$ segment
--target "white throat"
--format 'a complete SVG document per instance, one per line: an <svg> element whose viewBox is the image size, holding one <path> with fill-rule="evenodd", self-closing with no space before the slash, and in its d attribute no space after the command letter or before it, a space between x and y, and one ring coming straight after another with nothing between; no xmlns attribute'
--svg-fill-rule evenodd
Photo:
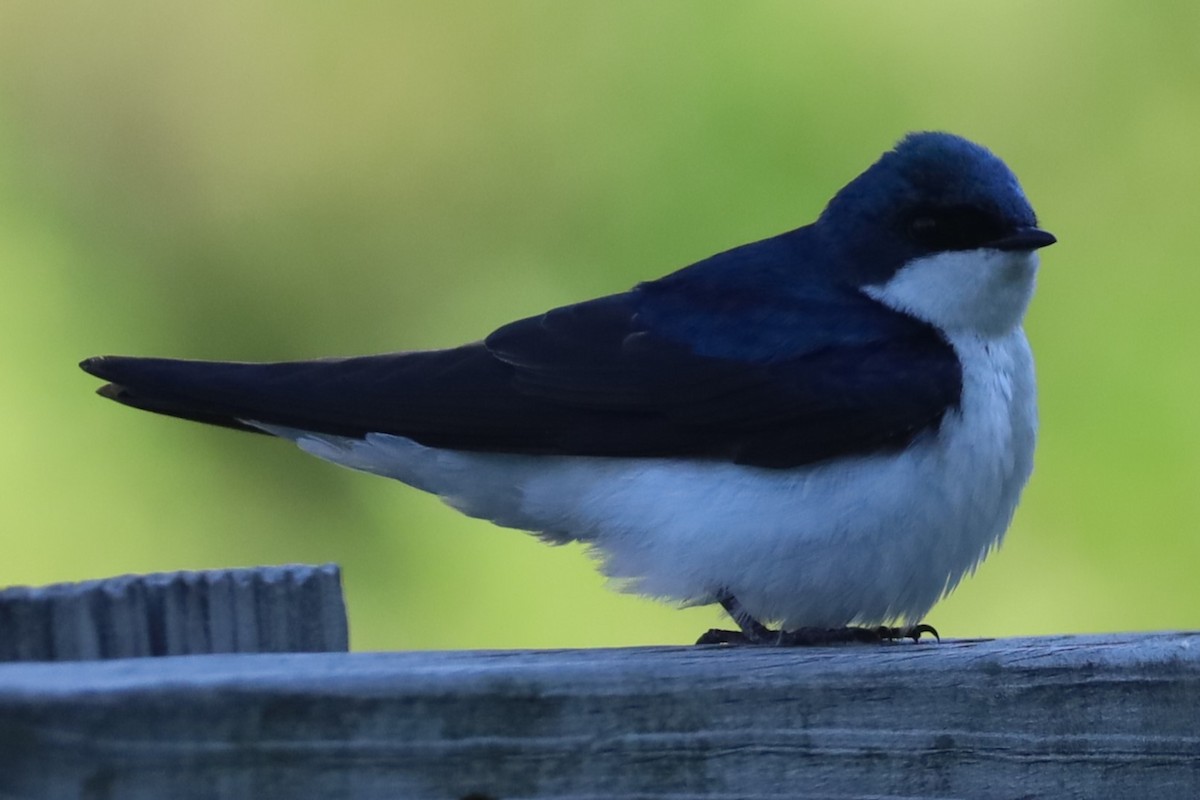
<svg viewBox="0 0 1200 800"><path fill-rule="evenodd" d="M1037 252L1003 251L992 249L947 252L909 262L884 283L864 287L864 293L893 309L912 315L947 332L969 332L989 337L1002 336L1019 326L1033 293L1038 263Z"/></svg>

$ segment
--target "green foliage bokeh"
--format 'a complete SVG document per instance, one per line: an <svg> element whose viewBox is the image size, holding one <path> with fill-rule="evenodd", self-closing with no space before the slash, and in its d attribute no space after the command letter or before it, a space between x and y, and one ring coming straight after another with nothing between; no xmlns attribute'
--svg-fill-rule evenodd
<svg viewBox="0 0 1200 800"><path fill-rule="evenodd" d="M720 618L712 609L681 610L608 591L585 553L466 519L410 488L322 464L279 442L137 413L97 399L76 361L99 352L262 361L443 346L480 337L502 322L650 279L717 251L811 221L827 198L909 129L949 129L984 143L1010 162L1059 245L1047 251L1028 327L1039 362L1043 430L1035 475L1005 545L928 618L947 634L962 636L1200 627L1200 538L1190 529L1200 503L1196 364L1200 161L1200 6L1184 2L938 3L499 2L495 3L48 3L9 0L0 12L0 439L0 584L34 584L123 573L270 563L338 561L344 565L356 648L575 646L689 641Z"/></svg>

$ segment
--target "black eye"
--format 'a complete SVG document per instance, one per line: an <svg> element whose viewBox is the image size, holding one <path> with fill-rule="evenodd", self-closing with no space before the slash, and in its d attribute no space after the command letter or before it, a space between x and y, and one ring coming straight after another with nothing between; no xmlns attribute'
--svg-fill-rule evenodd
<svg viewBox="0 0 1200 800"><path fill-rule="evenodd" d="M930 215L922 215L914 218L909 222L909 227L912 234L915 238L920 238L936 234L936 229L938 225L938 219Z"/></svg>
<svg viewBox="0 0 1200 800"><path fill-rule="evenodd" d="M1004 236L1005 226L1002 220L983 209L969 206L952 206L943 208L921 209L905 217L905 226L908 237L924 249L932 252L975 249Z"/></svg>

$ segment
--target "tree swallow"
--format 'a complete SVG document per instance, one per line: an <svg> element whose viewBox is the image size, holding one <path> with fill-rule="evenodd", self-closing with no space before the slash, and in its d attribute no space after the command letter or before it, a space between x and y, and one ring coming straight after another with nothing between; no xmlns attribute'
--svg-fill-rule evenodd
<svg viewBox="0 0 1200 800"><path fill-rule="evenodd" d="M722 604L741 631L710 631L701 642L800 643L922 633L921 618L1000 542L1032 470L1037 426L1034 365L1021 322L1034 289L1039 249L1057 241L1041 228L1013 172L987 149L952 134L918 133L909 135L836 194L813 224L724 252L626 292L571 305L505 325L478 342L443 350L260 364L107 356L85 360L82 369L109 382L98 393L139 409L288 439L315 456L429 491L467 515L534 533L550 543L585 542L602 557L604 571L626 590L685 604Z"/></svg>

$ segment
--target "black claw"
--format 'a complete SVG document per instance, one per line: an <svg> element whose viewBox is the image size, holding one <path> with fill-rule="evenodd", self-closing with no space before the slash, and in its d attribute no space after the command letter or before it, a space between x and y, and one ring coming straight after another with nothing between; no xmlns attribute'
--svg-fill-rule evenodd
<svg viewBox="0 0 1200 800"><path fill-rule="evenodd" d="M922 623L909 628L907 634L914 642L918 642L922 634L926 633L934 636L940 645L940 635L936 629L932 626Z"/></svg>

